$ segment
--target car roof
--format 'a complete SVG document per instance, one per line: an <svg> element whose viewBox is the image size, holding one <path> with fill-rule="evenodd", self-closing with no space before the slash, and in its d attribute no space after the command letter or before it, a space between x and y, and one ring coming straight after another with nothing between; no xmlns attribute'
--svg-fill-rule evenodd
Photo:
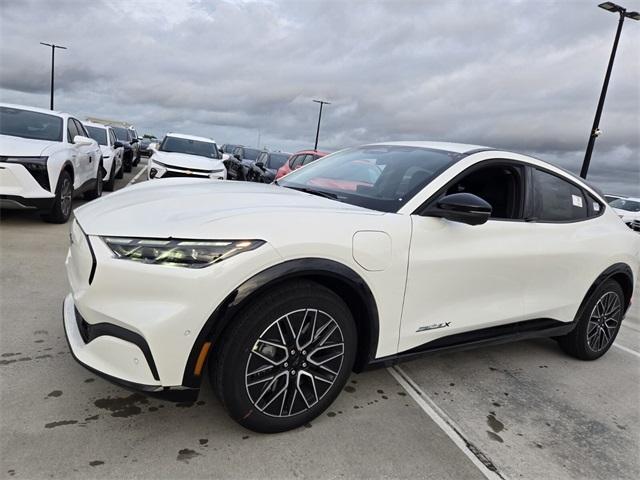
<svg viewBox="0 0 640 480"><path fill-rule="evenodd" d="M98 123L88 121L85 121L81 122L83 125L97 128L105 129L113 128L109 125L106 125Z"/></svg>
<svg viewBox="0 0 640 480"><path fill-rule="evenodd" d="M302 150L294 153L293 155L307 154L311 154L328 155L328 153L323 151L315 150Z"/></svg>
<svg viewBox="0 0 640 480"><path fill-rule="evenodd" d="M0 103L0 106L4 107L30 111L47 114L51 115L58 116L65 118L73 115L64 112L53 110L35 107L25 105L5 103Z"/></svg>
<svg viewBox="0 0 640 480"><path fill-rule="evenodd" d="M200 141L210 143L217 143L213 139L205 137L196 136L190 135L171 132L170 132L166 134L167 137L171 137L185 139L189 140Z"/></svg>
<svg viewBox="0 0 640 480"><path fill-rule="evenodd" d="M477 150L498 150L500 149L478 145L448 142L426 141L392 141L390 142L379 142L368 145L387 145L402 146L433 149L448 151L456 153L466 153Z"/></svg>

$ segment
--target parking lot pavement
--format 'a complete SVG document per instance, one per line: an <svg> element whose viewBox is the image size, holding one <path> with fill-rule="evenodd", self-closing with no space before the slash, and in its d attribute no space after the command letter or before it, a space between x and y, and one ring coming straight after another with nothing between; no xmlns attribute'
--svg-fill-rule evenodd
<svg viewBox="0 0 640 480"><path fill-rule="evenodd" d="M563 355L552 340L538 340L429 357L392 368L354 375L336 403L304 429L276 435L260 435L243 429L228 418L206 383L198 403L191 405L169 403L131 393L106 382L82 368L70 357L61 324L61 302L68 289L63 263L68 245L68 225L43 224L37 215L20 212L3 212L0 238L0 478L418 478L451 479L502 478L640 478L640 382L640 312L637 304L632 307L615 347L599 362L580 362ZM470 451L500 472L493 476ZM135 177L136 169L120 185L130 182Z"/></svg>

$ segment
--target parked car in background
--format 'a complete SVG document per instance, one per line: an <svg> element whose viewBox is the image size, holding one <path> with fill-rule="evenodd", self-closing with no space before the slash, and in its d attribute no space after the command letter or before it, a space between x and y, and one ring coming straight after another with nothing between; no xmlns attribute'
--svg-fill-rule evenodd
<svg viewBox="0 0 640 480"><path fill-rule="evenodd" d="M220 147L220 151L226 154L232 155L234 150L239 147L243 147L243 145L229 144L224 144Z"/></svg>
<svg viewBox="0 0 640 480"><path fill-rule="evenodd" d="M131 143L133 151L133 166L138 166L141 156L140 149L140 140L138 137L137 131L132 127L128 128L130 135L131 139Z"/></svg>
<svg viewBox="0 0 640 480"><path fill-rule="evenodd" d="M225 160L225 166L227 170L227 178L231 180L246 180L249 170L255 162L262 151L258 149L241 146L237 146L232 152L232 156Z"/></svg>
<svg viewBox="0 0 640 480"><path fill-rule="evenodd" d="M90 137L94 139L100 147L103 157L103 166L105 173L103 179L104 185L104 189L108 191L113 191L115 187L115 182L116 178L123 178L123 164L122 160L124 149L122 143L117 140L112 127L101 124L84 121L83 123Z"/></svg>
<svg viewBox="0 0 640 480"><path fill-rule="evenodd" d="M623 195L609 194L605 194L604 197L608 203L610 203L614 200L616 200L621 198L625 198L627 197Z"/></svg>
<svg viewBox="0 0 640 480"><path fill-rule="evenodd" d="M245 427L261 432L280 432L305 425L326 410L342 390L352 372L386 365L421 354L535 337L552 337L568 355L590 362L603 356L614 342L631 301L639 260L640 238L623 225L601 195L581 179L543 161L523 155L471 145L431 142L393 142L346 149L294 172L274 184L184 181L146 182L76 210L67 268L71 292L63 302L64 326L72 355L83 365L112 382L176 400L195 401L207 366L214 391L231 417ZM367 178L375 171L367 186L351 187L352 178ZM336 177L335 171L348 172L348 178Z"/></svg>
<svg viewBox="0 0 640 480"><path fill-rule="evenodd" d="M258 157L256 161L250 168L246 180L261 183L270 183L274 181L278 169L284 165L291 155L290 153L278 152L271 152L263 151Z"/></svg>
<svg viewBox="0 0 640 480"><path fill-rule="evenodd" d="M619 198L611 201L609 204L627 226L634 229L634 220L640 220L640 198L627 197L625 198Z"/></svg>
<svg viewBox="0 0 640 480"><path fill-rule="evenodd" d="M294 153L277 172L275 178L276 180L291 172L320 158L327 155L327 153L315 150L305 150Z"/></svg>
<svg viewBox="0 0 640 480"><path fill-rule="evenodd" d="M150 149L149 148L150 145L154 143L158 143L158 139L156 138L143 137L140 141L139 146L140 146L139 150L140 156L142 156L149 157L152 153Z"/></svg>
<svg viewBox="0 0 640 480"><path fill-rule="evenodd" d="M82 193L89 199L100 197L102 193L104 170L101 150L95 140L91 138L80 121L66 113L19 105L0 103L0 208L38 209L48 222L65 223L71 214L73 196Z"/></svg>
<svg viewBox="0 0 640 480"><path fill-rule="evenodd" d="M133 142L130 131L126 128L121 126L115 125L110 125L113 129L116 136L117 141L121 142L124 150L123 155L123 163L125 172L131 172L133 167L136 153L133 146L135 142Z"/></svg>
<svg viewBox="0 0 640 480"><path fill-rule="evenodd" d="M168 133L150 158L147 168L147 179L153 179L183 177L213 179L226 179L227 173L221 155L214 140L208 138L176 133Z"/></svg>

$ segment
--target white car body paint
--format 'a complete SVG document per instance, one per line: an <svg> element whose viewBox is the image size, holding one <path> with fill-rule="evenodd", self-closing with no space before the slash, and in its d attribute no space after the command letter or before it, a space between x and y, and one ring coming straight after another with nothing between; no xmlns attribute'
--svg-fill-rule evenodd
<svg viewBox="0 0 640 480"><path fill-rule="evenodd" d="M221 180L227 178L227 172L223 162L224 154L217 160L210 157L157 150L162 142L154 148L147 167L147 179L159 179L168 173L174 176ZM169 133L165 136L213 144L217 146L214 140L208 138L174 133ZM150 174L153 169L157 172L154 177Z"/></svg>
<svg viewBox="0 0 640 480"><path fill-rule="evenodd" d="M113 170L114 176L122 168L124 149L124 147L115 147L114 143L117 141L115 135L111 126L86 121L82 123L86 127L98 128L105 131L107 140L106 145L99 144L103 157L103 167L105 171L104 181L110 180L110 173L115 162Z"/></svg>
<svg viewBox="0 0 640 480"><path fill-rule="evenodd" d="M54 199L59 176L65 166L69 166L73 169L74 189L77 189L96 179L98 174L98 166L102 153L96 142L91 140L85 144L75 144L68 134L68 123L71 118L81 124L79 120L66 113L18 105L0 103L0 107L30 111L54 116L63 120L62 137L59 141L49 141L32 139L8 135L0 135L0 156L7 157L47 157L47 171L50 189L44 189L22 164L5 162L0 163L0 195L17 197L16 202L8 202L0 201L3 206L20 208L22 204L20 199Z"/></svg>
<svg viewBox="0 0 640 480"><path fill-rule="evenodd" d="M591 284L610 265L625 262L637 276L640 252L640 238L620 222L615 213L591 187L542 161L509 152L481 151L458 160L395 213L379 212L272 185L232 182L206 182L190 179L171 179L134 185L77 209L72 243L66 262L71 291L65 302L65 324L68 331L76 329L74 307L89 324L108 322L140 334L148 343L158 369L159 381L152 377L139 348L112 337L86 344L73 335L69 336L73 352L84 363L114 377L146 385L168 387L180 386L191 349L203 325L222 301L240 285L265 269L292 260L312 257L333 260L355 271L371 289L379 313L379 336L374 357L379 358L402 352L440 337L535 318L550 318L570 323ZM564 224L494 220L476 227L412 213L457 174L481 161L494 158L510 159L545 168L575 183L601 201L603 211L595 218ZM202 269L146 264L115 258L101 236L149 238L263 240L266 244ZM87 282L93 265L87 241L91 243L96 265L93 283ZM476 147L446 143L448 150L464 152ZM441 144L422 142L408 145L429 148L446 148ZM416 331L425 326L449 323L447 327Z"/></svg>

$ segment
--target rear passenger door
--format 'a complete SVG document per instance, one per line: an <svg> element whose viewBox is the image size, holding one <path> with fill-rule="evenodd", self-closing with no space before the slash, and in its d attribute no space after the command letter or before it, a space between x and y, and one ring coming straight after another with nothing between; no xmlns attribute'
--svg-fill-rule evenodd
<svg viewBox="0 0 640 480"><path fill-rule="evenodd" d="M77 147L78 155L81 165L80 164L82 180L80 184L88 181L89 179L96 178L96 171L98 160L98 158L94 158L96 155L96 147L93 145L78 145ZM84 136L90 138L84 127L79 120L72 118L71 120L75 125L78 135Z"/></svg>
<svg viewBox="0 0 640 480"><path fill-rule="evenodd" d="M525 310L530 318L549 318L562 321L572 321L589 287L603 269L604 254L599 247L607 233L606 228L599 228L599 218L606 206L576 183L564 176L539 167L531 167L531 186L533 211L530 220L533 227L530 240L537 246L539 259L526 274L529 278L525 299Z"/></svg>

